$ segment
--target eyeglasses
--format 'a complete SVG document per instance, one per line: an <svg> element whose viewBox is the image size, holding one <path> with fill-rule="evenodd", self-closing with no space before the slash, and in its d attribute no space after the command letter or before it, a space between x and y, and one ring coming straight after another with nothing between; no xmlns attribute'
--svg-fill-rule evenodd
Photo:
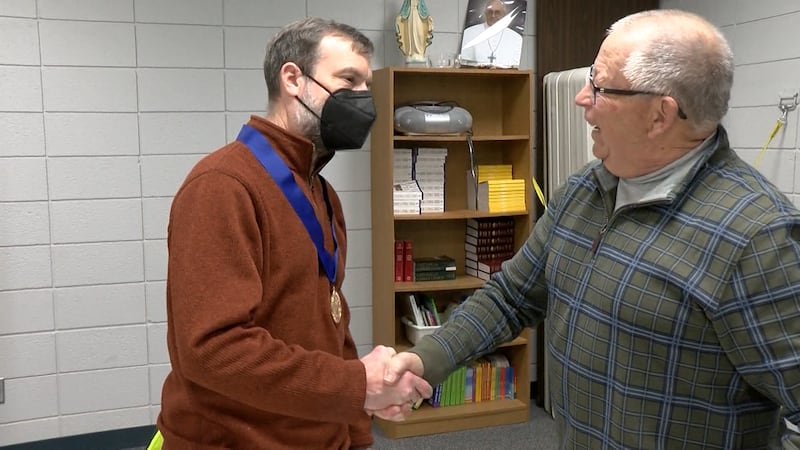
<svg viewBox="0 0 800 450"><path fill-rule="evenodd" d="M594 65L591 65L589 71L587 81L592 90L592 105L596 105L596 100L598 92L603 94L620 95L628 96L639 95L644 95L667 96L665 94L649 91L632 90L597 87L593 80L593 73ZM687 119L686 115L678 104L678 117L682 119Z"/></svg>

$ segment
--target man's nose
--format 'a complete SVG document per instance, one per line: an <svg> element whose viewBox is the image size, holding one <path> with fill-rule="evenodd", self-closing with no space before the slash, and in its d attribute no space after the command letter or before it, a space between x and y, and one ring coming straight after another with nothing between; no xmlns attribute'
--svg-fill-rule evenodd
<svg viewBox="0 0 800 450"><path fill-rule="evenodd" d="M586 82L579 92L576 95L574 99L575 104L582 107L588 107L592 105L591 97L592 95L591 89L588 82Z"/></svg>

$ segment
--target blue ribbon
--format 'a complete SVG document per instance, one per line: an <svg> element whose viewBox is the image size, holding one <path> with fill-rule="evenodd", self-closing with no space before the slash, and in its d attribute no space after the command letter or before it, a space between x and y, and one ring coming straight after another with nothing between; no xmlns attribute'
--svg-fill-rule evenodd
<svg viewBox="0 0 800 450"><path fill-rule="evenodd" d="M248 125L244 125L236 139L247 146L278 185L304 225L317 250L319 261L323 267L332 286L335 286L338 256L338 244L333 222L332 208L329 200L326 181L320 176L322 182L323 192L328 214L331 219L331 231L334 243L334 251L332 256L324 247L324 237L320 223L317 219L312 205L296 182L290 170L284 162L277 154L268 141L259 131Z"/></svg>

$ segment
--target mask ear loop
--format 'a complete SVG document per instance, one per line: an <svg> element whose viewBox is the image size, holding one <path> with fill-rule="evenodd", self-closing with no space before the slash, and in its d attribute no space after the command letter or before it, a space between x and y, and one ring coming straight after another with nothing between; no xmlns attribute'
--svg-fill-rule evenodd
<svg viewBox="0 0 800 450"><path fill-rule="evenodd" d="M323 85L310 75L304 73L303 75L310 79L316 84L324 90L331 96L333 96L333 93Z"/></svg>

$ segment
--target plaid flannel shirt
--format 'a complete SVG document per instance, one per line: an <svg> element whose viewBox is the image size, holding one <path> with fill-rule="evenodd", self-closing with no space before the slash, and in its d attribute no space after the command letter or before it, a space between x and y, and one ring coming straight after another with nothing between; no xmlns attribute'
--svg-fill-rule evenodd
<svg viewBox="0 0 800 450"><path fill-rule="evenodd" d="M550 395L563 448L748 449L768 448L777 434L781 404L788 421L800 423L800 212L769 182L729 148L725 130L720 126L709 147L683 180L665 196L614 210L617 181L597 160L569 179L554 195L547 210L520 251L461 307L441 330L411 349L423 359L426 380L438 384L447 373L518 335L525 326L536 325L545 317Z"/></svg>

